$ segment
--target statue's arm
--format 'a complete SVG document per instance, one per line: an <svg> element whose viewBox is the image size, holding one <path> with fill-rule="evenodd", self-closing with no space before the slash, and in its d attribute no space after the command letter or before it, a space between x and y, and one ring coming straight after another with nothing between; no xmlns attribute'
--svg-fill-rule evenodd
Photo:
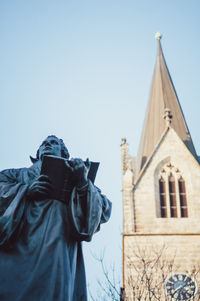
<svg viewBox="0 0 200 301"><path fill-rule="evenodd" d="M82 189L78 189L75 187L72 193L71 198L69 209L70 210L71 222L74 236L79 240L83 240L90 241L92 237L92 235L100 229L100 224L108 221L110 217L111 211L111 203L105 196L101 194L101 191L88 180L88 184Z"/></svg>
<svg viewBox="0 0 200 301"><path fill-rule="evenodd" d="M0 215L2 215L2 214L12 201L14 199L19 187L21 183L19 183L18 179L18 175L20 171L16 169L8 169L1 172L0 173Z"/></svg>
<svg viewBox="0 0 200 301"><path fill-rule="evenodd" d="M11 236L14 232L23 215L25 203L25 198L28 185L19 181L19 175L22 170L14 169L6 170L0 172L0 245L3 245L7 241L8 241Z"/></svg>

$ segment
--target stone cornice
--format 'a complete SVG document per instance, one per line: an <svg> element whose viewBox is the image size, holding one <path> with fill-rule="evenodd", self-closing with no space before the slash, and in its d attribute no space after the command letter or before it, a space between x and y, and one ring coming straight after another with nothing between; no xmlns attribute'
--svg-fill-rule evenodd
<svg viewBox="0 0 200 301"><path fill-rule="evenodd" d="M197 235L195 236L200 236L200 233L193 233L195 232L189 233L143 233L145 232L141 233L137 232L138 233L122 233L122 235L123 237L128 236L193 236Z"/></svg>

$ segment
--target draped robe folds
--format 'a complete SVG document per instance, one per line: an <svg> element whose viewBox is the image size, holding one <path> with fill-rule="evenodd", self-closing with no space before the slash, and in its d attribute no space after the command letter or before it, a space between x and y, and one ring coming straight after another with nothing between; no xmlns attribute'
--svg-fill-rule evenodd
<svg viewBox="0 0 200 301"><path fill-rule="evenodd" d="M72 192L69 204L65 204L60 201L52 199L47 199L40 201L28 200L27 196L27 189L31 182L39 176L41 167L40 162L36 162L29 168L13 169L5 170L0 173L0 301L87 301L85 272L82 251L82 241L90 241L94 233L99 230L100 224L105 222L109 219L111 210L111 204L107 198L101 194L100 190L89 181L87 191L81 195L75 187Z"/></svg>

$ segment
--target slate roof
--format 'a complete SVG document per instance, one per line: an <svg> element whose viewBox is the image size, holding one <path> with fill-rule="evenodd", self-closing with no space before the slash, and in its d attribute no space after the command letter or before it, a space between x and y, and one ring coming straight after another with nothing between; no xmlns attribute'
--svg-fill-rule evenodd
<svg viewBox="0 0 200 301"><path fill-rule="evenodd" d="M143 130L140 142L138 154L137 159L138 173L141 171L145 163L149 158L155 148L166 128L166 121L163 117L165 113L166 108L170 109L172 117L170 126L174 129L179 136L196 159L197 157L196 152L180 105L169 71L166 64L162 49L160 40L158 40L158 49L156 63L152 83L149 100L144 123Z"/></svg>

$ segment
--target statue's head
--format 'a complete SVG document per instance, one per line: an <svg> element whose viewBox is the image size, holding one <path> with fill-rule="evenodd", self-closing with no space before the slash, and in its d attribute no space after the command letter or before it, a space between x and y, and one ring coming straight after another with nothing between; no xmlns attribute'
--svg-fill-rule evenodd
<svg viewBox="0 0 200 301"><path fill-rule="evenodd" d="M41 159L42 159L43 155L52 155L62 157L68 159L70 155L69 154L68 150L63 141L63 140L58 138L54 135L50 135L44 140L37 151L36 158L34 158L30 157L33 163Z"/></svg>

